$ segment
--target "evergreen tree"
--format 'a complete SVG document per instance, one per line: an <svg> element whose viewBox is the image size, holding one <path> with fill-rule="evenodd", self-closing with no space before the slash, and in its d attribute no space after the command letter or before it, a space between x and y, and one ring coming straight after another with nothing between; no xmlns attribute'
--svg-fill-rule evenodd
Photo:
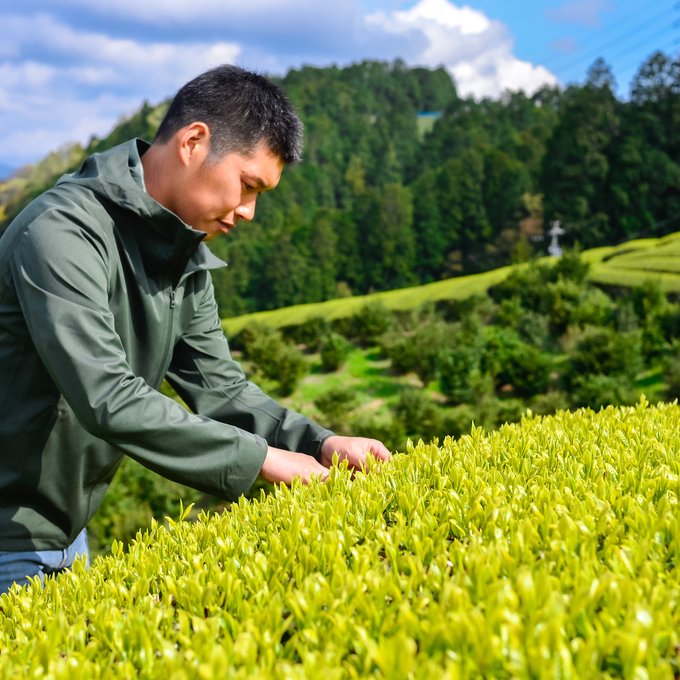
<svg viewBox="0 0 680 680"><path fill-rule="evenodd" d="M587 247L606 242L615 235L602 201L606 193L610 164L608 154L619 133L620 118L618 104L613 93L613 78L610 68L599 58L590 69L585 87L572 87L567 91L558 122L547 146L541 178L545 217L549 222L558 218L567 232L566 240Z"/></svg>

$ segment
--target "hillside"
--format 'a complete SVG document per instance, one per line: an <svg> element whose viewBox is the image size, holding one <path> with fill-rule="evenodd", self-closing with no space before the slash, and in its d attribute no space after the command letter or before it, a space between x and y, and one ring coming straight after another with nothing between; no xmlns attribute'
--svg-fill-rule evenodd
<svg viewBox="0 0 680 680"><path fill-rule="evenodd" d="M413 286L486 271L547 252L544 232L555 219L564 227L563 245L587 248L610 245L642 235L660 236L677 229L680 216L680 100L677 61L658 52L641 64L633 83L631 100L619 101L614 95L606 64L596 63L583 83L563 90L546 88L529 97L520 92L508 93L500 100L475 101L461 98L445 69L408 68L403 62L363 62L344 68L301 68L278 80L299 111L307 129L304 164L286 172L278 190L260 199L256 220L214 244L214 250L231 264L228 269L215 272L214 281L221 314L229 316ZM6 222L34 195L51 185L58 175L79 163L84 156L135 136L152 138L165 107L145 104L137 114L122 122L104 139L92 139L86 149L69 146L0 186L0 221Z"/></svg>
<svg viewBox="0 0 680 680"><path fill-rule="evenodd" d="M561 412L550 418L530 418L487 434L478 429L459 439L412 447L391 462L352 479L347 470L338 469L327 483L282 488L253 500L242 500L225 513L199 516L196 524L174 519L167 527L156 524L127 547L115 543L112 555L96 559L87 572L81 565L46 584L0 596L0 677L97 678L351 678L520 677L525 678L676 677L680 663L680 527L678 518L680 410L677 404L652 407L643 401L633 407Z"/></svg>
<svg viewBox="0 0 680 680"><path fill-rule="evenodd" d="M223 327L228 336L236 335L244 326L253 323L263 323L274 328L282 328L299 325L309 319L319 317L332 321L349 317L366 305L378 303L393 311L414 311L423 304L443 301L462 300L472 296L486 293L491 286L500 282L513 270L507 266L479 274L452 278L428 284L366 295L295 306L227 318L223 319ZM581 256L590 266L587 278L593 283L609 287L630 288L641 285L649 281L657 282L665 293L680 296L680 231L663 237L632 240L620 245L595 248L584 251Z"/></svg>

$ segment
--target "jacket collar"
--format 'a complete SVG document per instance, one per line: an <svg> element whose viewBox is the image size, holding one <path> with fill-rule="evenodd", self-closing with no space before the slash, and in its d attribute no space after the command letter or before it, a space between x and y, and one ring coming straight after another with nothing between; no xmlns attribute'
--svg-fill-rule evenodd
<svg viewBox="0 0 680 680"><path fill-rule="evenodd" d="M164 273L169 274L175 285L185 272L226 267L225 262L215 256L202 241L205 237L204 233L194 229L185 223L175 214L160 204L147 193L144 187L141 157L151 145L146 141L136 138L102 153L91 155L76 173L63 177L59 182L73 182L87 187L101 198L107 210L118 224L125 223L128 227L125 232L131 232L138 243L145 268L152 274Z"/></svg>

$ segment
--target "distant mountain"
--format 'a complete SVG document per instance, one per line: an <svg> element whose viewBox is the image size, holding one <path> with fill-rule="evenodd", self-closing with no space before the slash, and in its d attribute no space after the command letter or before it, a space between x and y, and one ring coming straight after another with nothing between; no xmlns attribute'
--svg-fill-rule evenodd
<svg viewBox="0 0 680 680"><path fill-rule="evenodd" d="M18 166L14 165L10 165L6 163L0 162L0 181L8 179L12 173L18 169Z"/></svg>

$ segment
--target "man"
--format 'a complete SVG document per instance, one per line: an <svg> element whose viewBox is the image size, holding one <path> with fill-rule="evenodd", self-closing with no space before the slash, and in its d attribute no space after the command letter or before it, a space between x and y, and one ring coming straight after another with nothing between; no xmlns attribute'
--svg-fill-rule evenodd
<svg viewBox="0 0 680 680"><path fill-rule="evenodd" d="M221 66L198 77L179 90L151 145L137 139L87 159L78 172L66 176L21 212L0 239L0 589L71 566L76 554L88 554L85 530L124 454L168 478L230 500L247 491L259 475L271 483L326 476L334 451L353 468L361 468L369 455L388 461L390 454L378 440L339 436L273 401L246 379L240 366L232 359L220 325L209 270L224 265L201 243L233 229L240 220L252 221L258 195L277 186L284 166L300 161L303 127L284 94L265 78L232 66ZM165 377L190 407L191 413L157 391Z"/></svg>

